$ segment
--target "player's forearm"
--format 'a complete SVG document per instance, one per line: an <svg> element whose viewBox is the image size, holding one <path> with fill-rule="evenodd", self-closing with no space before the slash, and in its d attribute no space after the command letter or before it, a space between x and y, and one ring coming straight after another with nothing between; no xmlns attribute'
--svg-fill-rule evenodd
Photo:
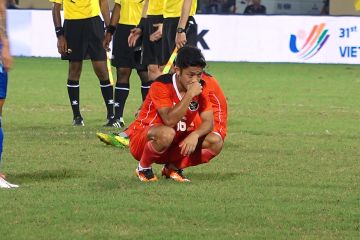
<svg viewBox="0 0 360 240"><path fill-rule="evenodd" d="M213 127L213 123L211 122L205 122L207 123L202 123L194 132L194 134L197 134L199 138L204 136L208 134L212 131Z"/></svg>
<svg viewBox="0 0 360 240"><path fill-rule="evenodd" d="M107 26L108 26L110 22L110 12L108 2L107 0L100 0L100 5L101 13L106 27Z"/></svg>
<svg viewBox="0 0 360 240"><path fill-rule="evenodd" d="M212 131L214 126L214 123L213 114L212 110L209 110L209 111L201 113L201 117L202 121L198 128L193 132L199 136L197 137L201 137L206 135Z"/></svg>
<svg viewBox="0 0 360 240"><path fill-rule="evenodd" d="M118 21L119 23L120 15L121 5L120 5L116 3L113 8L110 21L110 25L113 26L117 26Z"/></svg>
<svg viewBox="0 0 360 240"><path fill-rule="evenodd" d="M61 4L55 3L54 2L52 10L52 14L54 26L55 28L63 26L62 25L61 16L60 12L61 8Z"/></svg>
<svg viewBox="0 0 360 240"><path fill-rule="evenodd" d="M146 0L143 7L142 12L142 18L146 18L147 17L147 13L149 2L149 0Z"/></svg>
<svg viewBox="0 0 360 240"><path fill-rule="evenodd" d="M3 0L0 3L0 40L3 45L4 45L4 43L8 44L7 42L7 38L6 21L6 10L5 1Z"/></svg>
<svg viewBox="0 0 360 240"><path fill-rule="evenodd" d="M172 108L165 114L164 115L160 114L164 124L170 127L174 127L185 115L191 101L192 101L192 97L188 95L188 96L185 94L184 98Z"/></svg>
<svg viewBox="0 0 360 240"><path fill-rule="evenodd" d="M182 28L185 29L190 13L192 2L194 0L184 0L182 8L181 14L178 25L178 28Z"/></svg>

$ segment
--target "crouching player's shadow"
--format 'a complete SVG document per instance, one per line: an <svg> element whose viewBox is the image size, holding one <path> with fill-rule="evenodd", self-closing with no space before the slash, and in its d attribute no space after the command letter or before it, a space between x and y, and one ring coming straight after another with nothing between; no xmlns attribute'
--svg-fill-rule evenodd
<svg viewBox="0 0 360 240"><path fill-rule="evenodd" d="M60 180L73 178L77 178L82 176L82 170L68 169L55 169L53 170L40 170L38 171L14 174L11 174L11 177L17 180L22 183L31 182L45 181L56 180Z"/></svg>
<svg viewBox="0 0 360 240"><path fill-rule="evenodd" d="M240 172L240 171L238 172L222 172L218 173L212 172L197 172L189 173L188 175L192 177L195 181L195 179L198 181L205 181L209 180L213 181L215 180L222 181L226 181L233 180L244 174L244 172Z"/></svg>

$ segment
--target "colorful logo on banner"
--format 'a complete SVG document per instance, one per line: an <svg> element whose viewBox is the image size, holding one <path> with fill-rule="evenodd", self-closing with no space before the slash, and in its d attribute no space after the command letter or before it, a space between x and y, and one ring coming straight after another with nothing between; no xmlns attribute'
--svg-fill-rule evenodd
<svg viewBox="0 0 360 240"><path fill-rule="evenodd" d="M323 48L330 36L328 33L329 30L325 28L326 23L322 23L318 25L314 25L310 33L311 34L306 35L306 34L302 29L299 33L298 36L293 34L291 34L290 38L290 42L289 46L291 51L295 54L301 59L307 60L313 57ZM304 42L300 49L297 47L297 43L299 39L304 39Z"/></svg>

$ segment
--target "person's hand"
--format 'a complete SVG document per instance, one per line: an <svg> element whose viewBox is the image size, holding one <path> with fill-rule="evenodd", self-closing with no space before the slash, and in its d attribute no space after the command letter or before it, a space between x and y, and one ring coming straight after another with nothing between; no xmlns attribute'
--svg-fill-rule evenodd
<svg viewBox="0 0 360 240"><path fill-rule="evenodd" d="M194 132L193 132L187 136L179 145L179 146L181 149L181 153L183 156L187 156L193 153L195 150L198 143L198 140L199 136Z"/></svg>
<svg viewBox="0 0 360 240"><path fill-rule="evenodd" d="M58 51L61 55L65 55L67 52L68 51L67 46L67 42L64 36L62 36L64 35L60 36L59 35L57 44L58 50Z"/></svg>
<svg viewBox="0 0 360 240"><path fill-rule="evenodd" d="M103 41L103 47L107 52L109 49L109 45L112 39L112 34L108 32L106 33L105 34Z"/></svg>
<svg viewBox="0 0 360 240"><path fill-rule="evenodd" d="M180 33L176 33L175 44L176 42L176 47L179 49L184 46L187 42L186 33L184 32Z"/></svg>
<svg viewBox="0 0 360 240"><path fill-rule="evenodd" d="M201 94L202 90L202 86L199 81L196 81L192 82L193 83L187 85L187 91L190 95L192 98Z"/></svg>
<svg viewBox="0 0 360 240"><path fill-rule="evenodd" d="M9 71L11 68L13 61L13 59L10 53L9 46L7 42L5 46L5 43L2 50L2 55L1 57L3 66L5 70L5 71Z"/></svg>
<svg viewBox="0 0 360 240"><path fill-rule="evenodd" d="M163 24L161 23L157 23L159 24L153 24L153 26L157 28L157 30L151 34L149 38L151 42L154 42L162 38L162 34Z"/></svg>
<svg viewBox="0 0 360 240"><path fill-rule="evenodd" d="M142 32L141 28L136 27L136 28L131 29L128 39L129 48L130 47L135 47L137 41L142 34Z"/></svg>

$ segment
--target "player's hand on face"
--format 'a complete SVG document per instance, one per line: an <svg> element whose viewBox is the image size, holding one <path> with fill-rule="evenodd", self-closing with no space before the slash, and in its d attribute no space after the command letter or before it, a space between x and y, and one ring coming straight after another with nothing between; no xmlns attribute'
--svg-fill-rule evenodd
<svg viewBox="0 0 360 240"><path fill-rule="evenodd" d="M67 42L64 36L60 36L59 35L57 44L58 50L58 51L61 55L65 55L67 52Z"/></svg>
<svg viewBox="0 0 360 240"><path fill-rule="evenodd" d="M162 31L163 25L162 23L157 23L159 24L154 24L152 25L158 29L153 33L151 34L149 38L150 40L150 41L154 42L160 39L161 39L162 35Z"/></svg>
<svg viewBox="0 0 360 240"><path fill-rule="evenodd" d="M187 90L191 96L192 97L194 97L200 95L202 92L202 85L197 81L193 81L193 82L187 85Z"/></svg>
<svg viewBox="0 0 360 240"><path fill-rule="evenodd" d="M183 156L187 156L193 153L195 150L198 143L198 135L194 133L191 133L181 142L179 146L181 149L181 153Z"/></svg>
<svg viewBox="0 0 360 240"><path fill-rule="evenodd" d="M187 41L186 34L187 33L183 32L181 33L177 33L176 36L175 40L176 46L179 49L185 45Z"/></svg>
<svg viewBox="0 0 360 240"><path fill-rule="evenodd" d="M106 33L104 38L103 41L103 48L107 51L109 49L109 45L112 39L112 37L111 33Z"/></svg>
<svg viewBox="0 0 360 240"><path fill-rule="evenodd" d="M133 28L133 30L132 28L128 37L128 41L129 47L135 47L137 41L142 34L142 30L139 28Z"/></svg>

